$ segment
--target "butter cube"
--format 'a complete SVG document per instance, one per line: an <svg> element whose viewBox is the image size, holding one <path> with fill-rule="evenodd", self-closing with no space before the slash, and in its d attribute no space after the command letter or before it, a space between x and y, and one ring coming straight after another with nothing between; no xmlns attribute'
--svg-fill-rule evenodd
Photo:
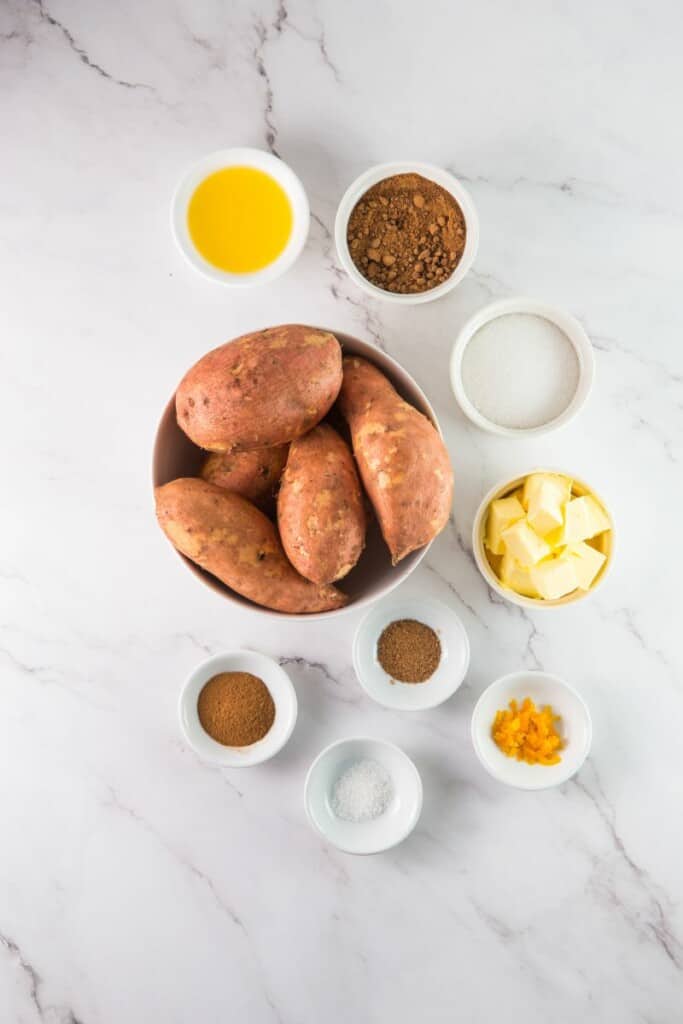
<svg viewBox="0 0 683 1024"><path fill-rule="evenodd" d="M524 482L522 498L522 503L526 511L531 511L536 504L541 491L545 492L547 502L562 506L571 499L571 493L572 481L568 478L559 474L543 473L535 473L528 476Z"/></svg>
<svg viewBox="0 0 683 1024"><path fill-rule="evenodd" d="M544 600L556 600L574 591L578 587L577 575L575 569L574 559L553 556L532 567L530 571L531 582Z"/></svg>
<svg viewBox="0 0 683 1024"><path fill-rule="evenodd" d="M528 502L528 508L527 519L532 528L541 536L545 536L562 527L564 522L563 507L569 499L562 496L552 480L543 478L538 486L532 490Z"/></svg>
<svg viewBox="0 0 683 1024"><path fill-rule="evenodd" d="M517 496L511 496L492 501L488 512L485 545L493 554L502 555L505 549L502 540L502 532L512 524L524 517L524 510Z"/></svg>
<svg viewBox="0 0 683 1024"><path fill-rule="evenodd" d="M606 555L583 542L567 546L564 551L562 557L571 561L573 565L578 587L584 590L589 590L593 582L606 560Z"/></svg>
<svg viewBox="0 0 683 1024"><path fill-rule="evenodd" d="M591 494L570 500L565 507L565 519L564 526L561 532L561 543L565 545L576 544L581 541L589 539L610 528L610 521L606 514L595 498Z"/></svg>
<svg viewBox="0 0 683 1024"><path fill-rule="evenodd" d="M540 595L532 583L529 570L518 563L510 554L506 553L502 558L500 567L499 578L504 585L518 594L532 598L538 598Z"/></svg>
<svg viewBox="0 0 683 1024"><path fill-rule="evenodd" d="M505 547L505 552L513 557L523 566L531 566L551 554L551 547L529 525L526 519L521 519L511 526L504 530L501 536Z"/></svg>

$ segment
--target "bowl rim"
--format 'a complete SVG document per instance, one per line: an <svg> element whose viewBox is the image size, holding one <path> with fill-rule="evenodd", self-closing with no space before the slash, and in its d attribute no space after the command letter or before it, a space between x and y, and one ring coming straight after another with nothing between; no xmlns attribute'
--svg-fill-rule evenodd
<svg viewBox="0 0 683 1024"><path fill-rule="evenodd" d="M170 212L172 234L179 249L191 266L205 277L230 288L237 289L268 283L283 275L298 259L306 243L310 224L310 208L304 186L291 167L280 158L266 151L248 147L235 147L217 150L203 156L185 170L176 187L171 201ZM259 270L248 273L237 274L222 270L209 262L198 252L190 236L187 224L187 207L196 188L210 174L226 167L245 165L268 173L282 188L290 201L293 221L291 234L285 247L276 259Z"/></svg>
<svg viewBox="0 0 683 1024"><path fill-rule="evenodd" d="M258 651L247 648L234 648L211 655L196 665L187 676L181 688L178 699L178 715L181 731L185 741L202 760L232 768L252 767L270 760L285 746L291 737L298 718L298 702L295 689L288 673L275 659ZM199 721L197 709L197 699L202 686L217 672L231 670L221 666L236 658L249 660L255 667L260 663L260 672L278 678L279 693L274 692L267 680L263 679L270 692L276 707L276 714L286 715L288 720L284 731L277 740L268 740L269 733L250 747L238 748L221 745L205 732ZM192 697L192 689L201 685L196 697ZM257 667L253 674L260 674Z"/></svg>
<svg viewBox="0 0 683 1024"><path fill-rule="evenodd" d="M551 789L564 784L576 775L584 764L591 750L593 738L592 717L587 703L581 694L567 681L553 673L532 669L526 670L522 669L501 676L491 682L481 693L473 709L470 721L470 737L477 758L489 775L498 782L516 789L529 792ZM586 725L586 739L585 748L576 763L568 773L550 781L539 784L526 784L511 781L495 772L479 747L477 726L481 715L481 707L485 698L491 690L509 684L514 680L528 679L529 676L543 677L553 685L569 692L581 708Z"/></svg>
<svg viewBox="0 0 683 1024"><path fill-rule="evenodd" d="M307 818L314 831L331 845L342 852L359 856L369 856L388 851L403 842L414 830L422 813L424 794L423 783L418 769L411 757L398 745L385 739L362 734L345 737L331 742L321 750L311 763L306 774L303 787L304 807ZM416 783L416 797L415 806L407 829L392 842L372 850L362 850L352 849L337 843L325 832L321 830L311 813L309 802L309 787L313 774L321 760L332 750L356 742L376 744L392 750L408 765Z"/></svg>
<svg viewBox="0 0 683 1024"><path fill-rule="evenodd" d="M482 307L469 318L461 328L452 347L449 366L451 388L464 415L479 428L489 433L508 438L517 438L537 436L548 434L564 426L574 419L586 404L593 387L595 375L595 356L590 340L583 326L576 318L566 311L543 301L520 295L494 301ZM570 402L560 414L548 422L530 428L512 428L497 423L484 416L471 401L466 392L462 378L462 364L466 349L475 333L485 325L502 316L516 313L534 315L548 320L560 329L571 342L578 359L579 373L576 390Z"/></svg>
<svg viewBox="0 0 683 1024"><path fill-rule="evenodd" d="M461 282L472 267L478 251L480 234L478 214L470 193L458 178L444 168L428 163L416 161L394 161L373 165L362 173L349 185L338 204L334 227L335 243L338 257L345 271L354 283L372 297L396 304L417 305L436 300L447 294ZM448 279L436 287L420 293L402 294L389 292L371 283L357 269L350 255L346 237L348 220L356 204L365 192L380 181L390 176L404 173L417 173L446 189L458 203L465 219L466 229L466 244L460 261Z"/></svg>
<svg viewBox="0 0 683 1024"><path fill-rule="evenodd" d="M557 467L542 466L532 468L509 478L503 478L487 492L481 501L475 514L472 530L472 548L476 565L488 586L506 600L523 608L548 610L570 606L591 596L602 586L613 565L616 546L616 534L614 517L609 507L599 493L582 478ZM541 598L530 598L504 587L493 571L484 552L483 532L486 513L490 504L493 500L518 486L525 478L536 473L545 473L561 475L580 485L587 493L595 497L609 518L611 538L606 560L589 591L576 590L556 600L545 600Z"/></svg>
<svg viewBox="0 0 683 1024"><path fill-rule="evenodd" d="M340 608L316 613L294 613L282 612L255 604L229 588L208 574L171 545L177 557L183 561L197 580L214 592L244 611L284 621L316 621L354 612L367 607L384 598L409 577L427 554L432 544L432 540L421 548L410 553L403 561L410 559L410 564L403 567L380 593L359 598ZM391 368L390 382L396 387L396 377L404 376L420 400L421 406L415 406L421 413L429 418L443 440L443 433L436 412L422 388L411 374L396 359L373 344L342 331L311 325L314 330L326 331L334 335L342 347L342 354L347 343L358 347L358 351L348 350L353 354L366 358L385 373L387 362ZM161 429L167 416L175 414L175 390L164 408L157 424L152 455L152 489L160 485L157 481L157 465L162 450Z"/></svg>
<svg viewBox="0 0 683 1024"><path fill-rule="evenodd" d="M451 699L461 686L465 679L470 666L471 648L468 633L458 613L449 605L437 598L429 596L392 596L378 604L364 615L356 627L352 643L352 662L359 684L367 696L380 706L396 711L408 713L433 709ZM386 611L390 612L391 608L397 609L397 615L403 606L418 606L422 608L437 607L445 612L450 620L454 621L463 640L464 654L464 667L461 676L454 675L455 683L434 699L426 700L417 707L405 707L389 699L383 699L368 687L361 669L360 654L360 647L364 632L373 616L378 615L383 604L387 606ZM428 693L428 680L423 684L417 684L417 693ZM425 620L429 620L429 615L424 615Z"/></svg>

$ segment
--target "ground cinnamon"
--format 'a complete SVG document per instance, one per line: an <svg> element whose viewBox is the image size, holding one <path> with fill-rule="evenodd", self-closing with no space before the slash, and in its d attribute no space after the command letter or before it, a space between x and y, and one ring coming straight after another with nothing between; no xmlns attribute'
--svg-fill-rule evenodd
<svg viewBox="0 0 683 1024"><path fill-rule="evenodd" d="M411 683L420 683L430 679L441 661L441 645L438 635L428 626L416 620L405 619L392 622L384 630L380 636L377 647L377 656L380 664L387 674L397 681Z"/></svg>
<svg viewBox="0 0 683 1024"><path fill-rule="evenodd" d="M212 677L204 686L199 695L197 708L201 725L212 738L223 745L240 747L247 746L263 738L273 725L275 714L275 705L269 690L260 678L245 672L224 672Z"/></svg>
<svg viewBox="0 0 683 1024"><path fill-rule="evenodd" d="M462 258L466 240L466 224L461 208L453 196L443 187L417 174L409 173L391 176L377 183L362 196L351 213L347 228L347 241L352 260L361 274L373 284L388 291L404 294L423 292L438 286L448 279Z"/></svg>

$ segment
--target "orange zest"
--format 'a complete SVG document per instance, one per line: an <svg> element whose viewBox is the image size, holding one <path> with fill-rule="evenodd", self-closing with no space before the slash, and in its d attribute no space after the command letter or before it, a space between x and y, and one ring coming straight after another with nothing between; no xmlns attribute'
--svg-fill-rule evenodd
<svg viewBox="0 0 683 1024"><path fill-rule="evenodd" d="M511 700L508 709L497 711L492 727L491 734L496 744L505 755L530 764L551 765L559 763L561 759L559 752L564 744L555 724L562 720L554 713L552 707L547 705L538 710L533 701L527 696L520 707L515 699Z"/></svg>

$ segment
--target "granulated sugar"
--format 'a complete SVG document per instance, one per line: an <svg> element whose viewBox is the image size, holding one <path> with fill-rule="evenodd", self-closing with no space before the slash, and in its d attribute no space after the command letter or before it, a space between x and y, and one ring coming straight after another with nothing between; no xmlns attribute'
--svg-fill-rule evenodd
<svg viewBox="0 0 683 1024"><path fill-rule="evenodd" d="M372 759L362 759L350 764L341 774L334 785L331 803L333 812L338 818L352 822L359 822L373 820L385 812L393 796L393 789L390 776L384 766Z"/></svg>
<svg viewBox="0 0 683 1024"><path fill-rule="evenodd" d="M579 383L579 363L575 348L565 333L547 318L533 314L510 313L497 317L480 328L467 344L462 361L462 382L466 395L482 416L503 427L523 429L541 426L557 418L570 404Z"/></svg>

